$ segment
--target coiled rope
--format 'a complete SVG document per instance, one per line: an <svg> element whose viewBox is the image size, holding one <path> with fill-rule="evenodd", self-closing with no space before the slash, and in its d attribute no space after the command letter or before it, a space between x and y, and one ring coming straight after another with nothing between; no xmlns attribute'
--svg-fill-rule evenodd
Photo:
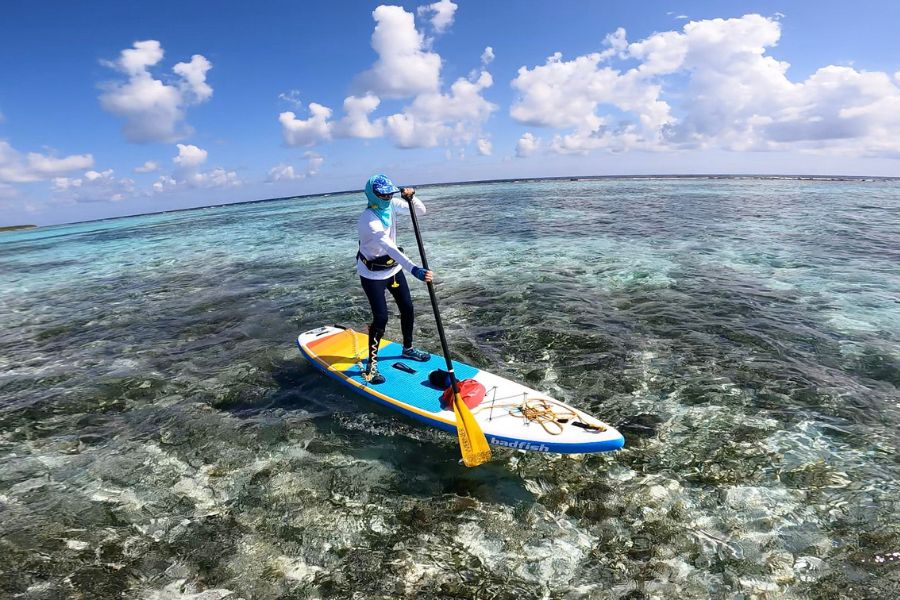
<svg viewBox="0 0 900 600"><path fill-rule="evenodd" d="M377 361L378 341L374 342L371 349L369 349L372 359L367 372L362 363L361 352L359 349L357 333L362 333L352 329L348 329L352 336L354 353L353 358L356 362L356 366L359 368L361 376L367 383L371 381L377 372Z"/></svg>
<svg viewBox="0 0 900 600"><path fill-rule="evenodd" d="M564 425L571 421L573 425L591 431L602 432L607 429L601 425L596 425L589 423L575 410L553 399L539 396L529 398L526 391L522 393L522 399L517 401L511 399L519 396L496 398L496 386L491 389L493 393L491 404L482 404L471 411L474 414L489 410L489 421L493 419L493 409L506 409L506 414L513 417L523 419L528 423L538 423L549 435L561 435L564 431Z"/></svg>

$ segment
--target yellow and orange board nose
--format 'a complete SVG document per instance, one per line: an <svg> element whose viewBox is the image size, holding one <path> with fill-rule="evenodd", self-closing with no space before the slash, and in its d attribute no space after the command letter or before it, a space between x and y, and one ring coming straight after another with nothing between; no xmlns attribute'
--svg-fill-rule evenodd
<svg viewBox="0 0 900 600"><path fill-rule="evenodd" d="M316 355L318 359L326 363L335 370L342 372L356 365L357 361L367 358L368 334L348 329L339 333L311 341L307 346ZM388 342L381 339L379 349L383 348Z"/></svg>

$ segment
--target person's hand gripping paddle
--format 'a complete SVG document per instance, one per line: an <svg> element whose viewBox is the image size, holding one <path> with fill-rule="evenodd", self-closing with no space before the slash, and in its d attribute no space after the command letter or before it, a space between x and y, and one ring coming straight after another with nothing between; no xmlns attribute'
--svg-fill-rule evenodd
<svg viewBox="0 0 900 600"><path fill-rule="evenodd" d="M453 391L453 404L461 452L464 464L470 467L477 466L491 459L491 452L485 436L471 412L464 402L460 393L457 379L452 364L450 353L442 323L434 286L431 281L426 281L445 360ZM429 270L421 234L418 226L415 208L412 203L415 192L414 188L401 188L401 197L410 204L410 213L423 268Z"/></svg>

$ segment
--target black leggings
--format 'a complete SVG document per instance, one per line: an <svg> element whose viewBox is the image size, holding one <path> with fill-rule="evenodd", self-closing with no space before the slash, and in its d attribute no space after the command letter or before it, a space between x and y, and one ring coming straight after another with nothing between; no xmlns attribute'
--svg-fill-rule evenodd
<svg viewBox="0 0 900 600"><path fill-rule="evenodd" d="M369 347L372 348L373 341L377 345L384 333L389 317L385 293L386 288L391 293L400 311L403 342L403 348L412 347L413 337L414 313L412 301L408 285L404 274L401 270L394 276L384 280L377 280L360 277L363 289L369 301L373 315L373 320L370 326L370 340ZM392 286L396 283L396 287Z"/></svg>

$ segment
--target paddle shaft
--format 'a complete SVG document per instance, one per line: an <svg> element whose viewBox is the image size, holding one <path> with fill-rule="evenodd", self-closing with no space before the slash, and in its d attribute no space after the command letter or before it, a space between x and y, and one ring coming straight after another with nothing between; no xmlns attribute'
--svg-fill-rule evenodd
<svg viewBox="0 0 900 600"><path fill-rule="evenodd" d="M455 396L459 394L458 384L452 364L448 345L443 327L433 282L426 282L429 293L444 357L451 380L451 385ZM410 199L409 204L411 217L414 231L423 267L426 271L430 270L428 266L425 250L417 220L415 206Z"/></svg>

